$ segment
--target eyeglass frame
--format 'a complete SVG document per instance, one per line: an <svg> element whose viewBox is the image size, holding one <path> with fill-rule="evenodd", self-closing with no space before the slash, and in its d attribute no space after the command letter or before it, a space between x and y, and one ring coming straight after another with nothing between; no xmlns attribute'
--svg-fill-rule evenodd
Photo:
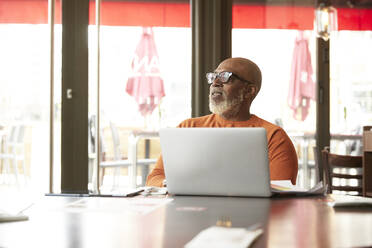
<svg viewBox="0 0 372 248"><path fill-rule="evenodd" d="M255 84L252 82L241 78L241 77L234 73L232 72L224 71L222 72L207 72L206 74L207 82L209 85L213 84L216 79L218 78L220 83L222 84L226 84L230 81L232 76L236 77L238 79L243 82L250 84ZM229 74L227 80L225 82L221 81L221 76L219 76L223 73L227 73ZM208 75L215 75L213 79L209 79Z"/></svg>

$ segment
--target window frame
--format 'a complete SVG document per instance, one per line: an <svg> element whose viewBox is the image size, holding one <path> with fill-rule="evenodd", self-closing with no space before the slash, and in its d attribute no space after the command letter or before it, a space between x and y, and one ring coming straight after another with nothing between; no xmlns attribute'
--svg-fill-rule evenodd
<svg viewBox="0 0 372 248"><path fill-rule="evenodd" d="M88 34L89 12L89 0L62 0L62 23L63 27L62 40L62 146L61 193L88 193L88 56ZM191 8L192 48L192 117L209 114L208 99L209 88L204 79L205 73L214 69L222 60L231 56L232 6L232 0L208 0L204 1L190 0ZM329 42L317 39L317 61L316 65L317 77L316 110L317 114L316 129L316 144L319 149L330 144L329 126ZM72 93L71 98L67 94L70 89ZM51 133L51 141L53 141L52 132ZM53 163L53 157L50 162Z"/></svg>

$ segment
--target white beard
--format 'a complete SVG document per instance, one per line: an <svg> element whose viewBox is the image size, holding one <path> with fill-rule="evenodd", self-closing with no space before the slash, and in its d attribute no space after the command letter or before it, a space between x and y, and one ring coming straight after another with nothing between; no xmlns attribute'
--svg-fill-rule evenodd
<svg viewBox="0 0 372 248"><path fill-rule="evenodd" d="M224 101L223 101L219 103L214 102L210 94L209 99L209 108L211 112L215 114L222 115L226 112L229 111L229 115L233 115L232 116L236 115L239 111L240 107L244 100L244 91L242 88L238 93L237 97L233 99L226 99L226 97L225 92L222 92L222 96L224 97Z"/></svg>

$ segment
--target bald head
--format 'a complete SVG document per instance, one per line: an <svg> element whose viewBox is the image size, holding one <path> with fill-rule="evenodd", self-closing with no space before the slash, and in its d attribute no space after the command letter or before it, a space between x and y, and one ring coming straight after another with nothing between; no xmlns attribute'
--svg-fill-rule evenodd
<svg viewBox="0 0 372 248"><path fill-rule="evenodd" d="M237 57L235 58L229 58L221 62L217 68L216 71L218 71L222 69L225 71L230 71L236 74L243 79L248 81L254 83L257 88L257 94L261 87L261 83L262 79L261 72L259 68L255 63L248 59L244 58Z"/></svg>

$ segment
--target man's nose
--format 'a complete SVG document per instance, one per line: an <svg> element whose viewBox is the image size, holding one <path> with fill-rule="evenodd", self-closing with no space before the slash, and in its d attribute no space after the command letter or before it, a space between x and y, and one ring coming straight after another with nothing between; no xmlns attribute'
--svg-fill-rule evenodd
<svg viewBox="0 0 372 248"><path fill-rule="evenodd" d="M215 87L220 87L224 85L220 82L220 81L218 77L217 76L211 85L211 86Z"/></svg>

